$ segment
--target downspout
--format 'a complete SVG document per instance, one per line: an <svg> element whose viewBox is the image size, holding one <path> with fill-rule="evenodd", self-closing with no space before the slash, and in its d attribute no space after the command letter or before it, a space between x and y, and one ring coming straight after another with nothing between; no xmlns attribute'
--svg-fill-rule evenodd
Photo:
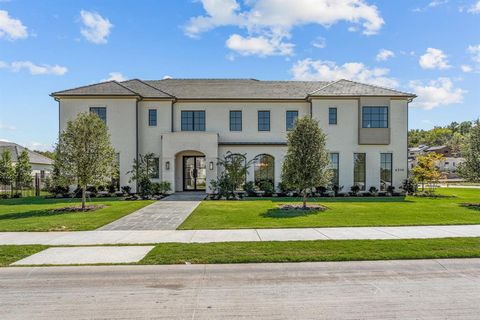
<svg viewBox="0 0 480 320"><path fill-rule="evenodd" d="M313 118L313 103L311 98L307 98L308 102L309 102L310 112L310 118Z"/></svg>
<svg viewBox="0 0 480 320"><path fill-rule="evenodd" d="M139 156L139 101L142 99L139 97L137 97L136 102L136 155L135 159L136 167L136 175L137 179L135 180L136 188L136 193L138 193L138 166L139 164L138 160Z"/></svg>
<svg viewBox="0 0 480 320"><path fill-rule="evenodd" d="M171 109L171 132L174 132L174 104L175 104L177 100L175 99L172 100Z"/></svg>

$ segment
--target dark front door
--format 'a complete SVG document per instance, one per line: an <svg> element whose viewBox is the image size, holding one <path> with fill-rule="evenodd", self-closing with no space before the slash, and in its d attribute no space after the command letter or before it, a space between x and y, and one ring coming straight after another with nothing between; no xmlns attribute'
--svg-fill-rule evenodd
<svg viewBox="0 0 480 320"><path fill-rule="evenodd" d="M206 190L206 164L204 156L183 156L183 191L201 191Z"/></svg>

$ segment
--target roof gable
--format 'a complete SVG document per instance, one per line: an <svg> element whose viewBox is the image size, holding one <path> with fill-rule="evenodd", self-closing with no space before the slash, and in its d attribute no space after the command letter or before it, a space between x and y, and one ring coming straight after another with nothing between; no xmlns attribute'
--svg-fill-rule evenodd
<svg viewBox="0 0 480 320"><path fill-rule="evenodd" d="M112 95L117 96L137 96L137 93L122 85L116 81L108 81L100 83L84 86L62 91L55 92L50 95L55 96L89 96L87 95L110 96Z"/></svg>
<svg viewBox="0 0 480 320"><path fill-rule="evenodd" d="M415 94L407 93L374 85L361 83L343 79L330 83L308 94L313 97L320 96L377 96L400 97L409 97L413 98L417 96L413 95Z"/></svg>
<svg viewBox="0 0 480 320"><path fill-rule="evenodd" d="M138 79L134 79L130 80L121 82L121 85L136 93L145 98L174 98L174 97L166 93L161 90L150 85Z"/></svg>

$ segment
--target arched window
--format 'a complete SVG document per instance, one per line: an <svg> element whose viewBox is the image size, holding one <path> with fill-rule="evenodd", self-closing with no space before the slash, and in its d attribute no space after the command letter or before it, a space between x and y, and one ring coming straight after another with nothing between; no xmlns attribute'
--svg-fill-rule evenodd
<svg viewBox="0 0 480 320"><path fill-rule="evenodd" d="M274 164L274 157L270 155L266 154L262 154L255 157L254 164L254 180L256 185L259 185L263 181L267 181L271 182L274 187L274 175L275 171Z"/></svg>

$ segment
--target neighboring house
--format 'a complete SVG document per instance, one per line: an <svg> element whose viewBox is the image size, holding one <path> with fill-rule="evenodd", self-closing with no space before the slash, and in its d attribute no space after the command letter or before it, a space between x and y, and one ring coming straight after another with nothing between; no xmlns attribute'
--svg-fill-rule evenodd
<svg viewBox="0 0 480 320"><path fill-rule="evenodd" d="M434 146L430 147L423 145L420 146L415 148L409 148L409 168L412 169L418 164L416 160L417 156L422 155L433 152L440 154L444 157L442 160L438 161L436 166L438 167L439 171L446 174L446 178L450 179L454 179L458 178L457 170L459 165L465 161L465 159L461 157L455 157L448 146Z"/></svg>
<svg viewBox="0 0 480 320"><path fill-rule="evenodd" d="M0 155L6 149L10 150L12 157L12 161L15 165L20 154L23 150L27 150L29 156L30 162L32 169L32 176L34 176L38 173L40 178L43 179L52 172L53 168L53 160L42 155L32 151L17 144L16 143L0 141Z"/></svg>
<svg viewBox="0 0 480 320"><path fill-rule="evenodd" d="M170 181L174 191L208 190L212 179L216 179L218 174L217 159L229 152L246 155L247 160L257 159L249 170L247 180L257 182L269 179L276 187L281 180L281 170L286 148L286 136L298 116L311 116L317 120L324 132L328 135L327 144L335 174L334 182L348 191L354 183L367 190L370 186L384 189L389 185L399 187L408 174L407 153L408 104L416 95L384 88L345 80L330 82L272 81L261 81L253 79L172 79L148 81L135 79L121 82L110 81L53 93L53 97L59 102L60 130L64 129L68 121L74 119L79 112L96 112L108 126L112 143L119 156L120 180L121 186L130 184L135 191L135 185L128 180L134 158L139 154L155 153L157 168L154 181Z"/></svg>
<svg viewBox="0 0 480 320"><path fill-rule="evenodd" d="M420 145L417 147L408 148L408 158L409 160L413 160L416 159L417 156L420 155L424 154L429 147L425 145Z"/></svg>

